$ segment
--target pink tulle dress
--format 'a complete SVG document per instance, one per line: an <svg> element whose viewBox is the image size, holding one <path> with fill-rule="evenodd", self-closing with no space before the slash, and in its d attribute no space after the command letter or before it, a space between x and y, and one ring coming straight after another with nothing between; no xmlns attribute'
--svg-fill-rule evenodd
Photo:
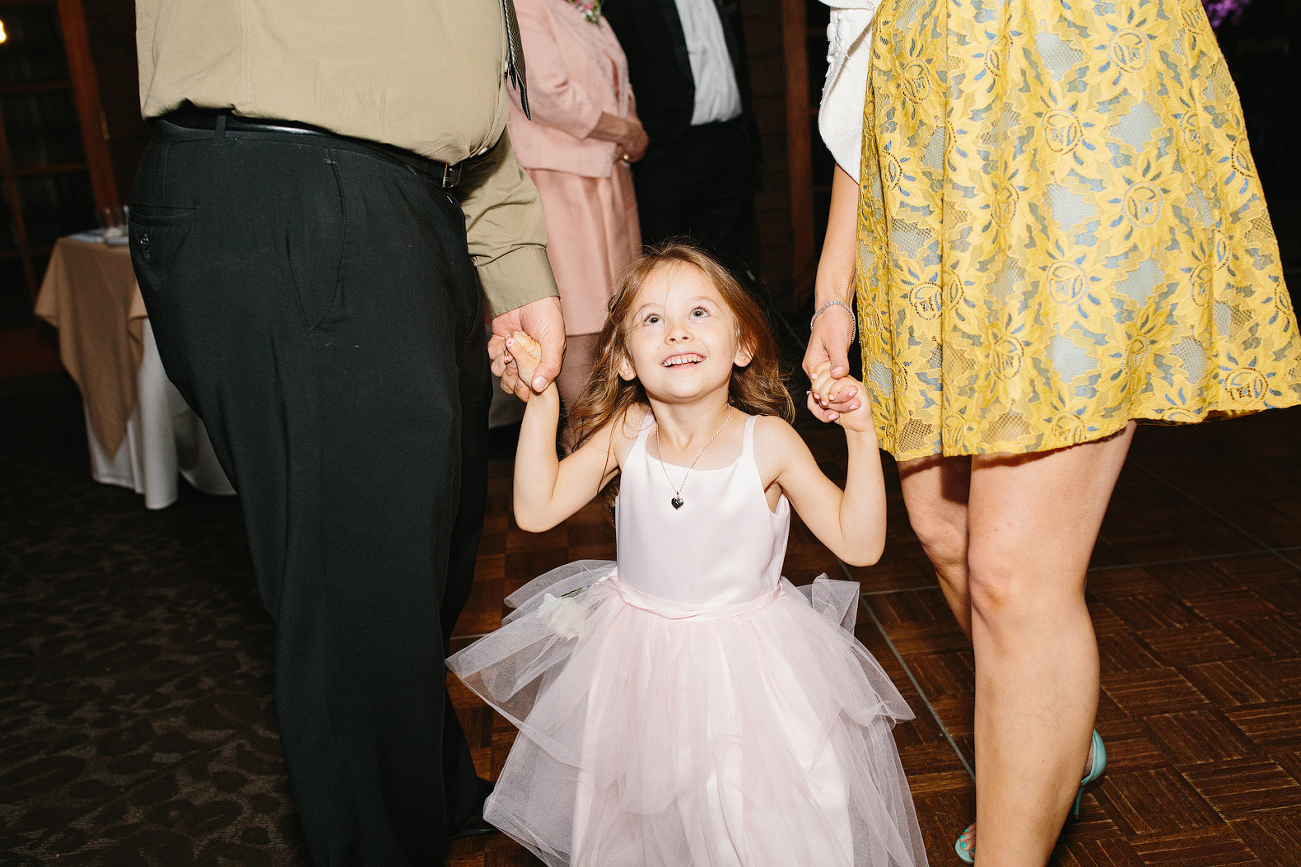
<svg viewBox="0 0 1301 867"><path fill-rule="evenodd" d="M486 819L551 865L617 867L860 865L908 867L927 864L912 801L890 730L913 714L872 655L851 635L857 608L857 584L820 577L808 588L795 588L781 576L791 511L784 497L771 511L753 458L753 416L747 422L740 456L727 468L691 471L680 510L659 461L648 455L644 429L625 460L616 510L618 561L578 561L534 579L506 601L515 608L502 627L449 658L448 667L520 730L484 812Z"/></svg>

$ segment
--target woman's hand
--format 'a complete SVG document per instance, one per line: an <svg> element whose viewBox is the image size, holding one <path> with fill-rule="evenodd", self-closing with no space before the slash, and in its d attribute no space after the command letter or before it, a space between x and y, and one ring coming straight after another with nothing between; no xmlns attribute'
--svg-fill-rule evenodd
<svg viewBox="0 0 1301 867"><path fill-rule="evenodd" d="M628 128L626 136L620 143L621 147L628 162L635 162L640 160L644 155L649 143L649 139L637 115L630 115L627 119Z"/></svg>
<svg viewBox="0 0 1301 867"><path fill-rule="evenodd" d="M856 329L852 314L846 306L833 305L822 311L814 320L802 366L812 382L824 370L834 379L849 375L848 351Z"/></svg>
<svg viewBox="0 0 1301 867"><path fill-rule="evenodd" d="M829 364L824 363L814 372L808 397L808 406L811 413L821 421L838 423L847 430L862 432L874 431L874 422L868 405L869 401L866 390L859 382L846 374L839 378L834 378Z"/></svg>
<svg viewBox="0 0 1301 867"><path fill-rule="evenodd" d="M602 112L597 124L590 133L590 137L616 143L618 155L627 162L639 161L648 147L648 137L638 118L634 115L624 118Z"/></svg>
<svg viewBox="0 0 1301 867"><path fill-rule="evenodd" d="M812 381L825 364L834 380L849 374L848 351L855 332L854 316L848 306L852 303L857 239L858 183L838 164L833 173L832 191L826 235L819 262L815 286L815 304L820 311L812 323L811 334L802 367ZM841 302L827 307L828 302Z"/></svg>

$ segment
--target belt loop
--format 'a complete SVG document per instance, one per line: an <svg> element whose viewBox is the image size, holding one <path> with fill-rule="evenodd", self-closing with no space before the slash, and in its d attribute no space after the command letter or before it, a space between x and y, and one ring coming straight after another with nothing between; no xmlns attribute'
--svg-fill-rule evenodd
<svg viewBox="0 0 1301 867"><path fill-rule="evenodd" d="M216 117L214 129L214 139L218 145L223 143L226 126L227 115L224 113L219 113Z"/></svg>

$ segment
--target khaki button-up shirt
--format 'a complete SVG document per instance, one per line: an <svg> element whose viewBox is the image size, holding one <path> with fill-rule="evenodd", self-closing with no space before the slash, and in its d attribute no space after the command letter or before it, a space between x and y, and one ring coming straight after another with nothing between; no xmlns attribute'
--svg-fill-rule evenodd
<svg viewBox="0 0 1301 867"><path fill-rule="evenodd" d="M501 0L136 0L141 104L144 117L158 117L188 101L202 108L226 109L248 117L288 120L314 125L339 134L384 143L452 164L477 156L456 190L465 213L469 248L494 315L557 292L545 252L546 238L537 190L517 164L504 131L510 107L505 74L507 47Z"/></svg>

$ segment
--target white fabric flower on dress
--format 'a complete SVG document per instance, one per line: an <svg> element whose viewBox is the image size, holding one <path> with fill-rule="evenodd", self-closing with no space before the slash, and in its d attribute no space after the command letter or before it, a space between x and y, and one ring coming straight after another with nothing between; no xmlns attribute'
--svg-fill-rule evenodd
<svg viewBox="0 0 1301 867"><path fill-rule="evenodd" d="M578 637L582 631L590 609L582 595L576 598L567 594L559 598L547 592L535 615L545 623L558 635L569 640Z"/></svg>

